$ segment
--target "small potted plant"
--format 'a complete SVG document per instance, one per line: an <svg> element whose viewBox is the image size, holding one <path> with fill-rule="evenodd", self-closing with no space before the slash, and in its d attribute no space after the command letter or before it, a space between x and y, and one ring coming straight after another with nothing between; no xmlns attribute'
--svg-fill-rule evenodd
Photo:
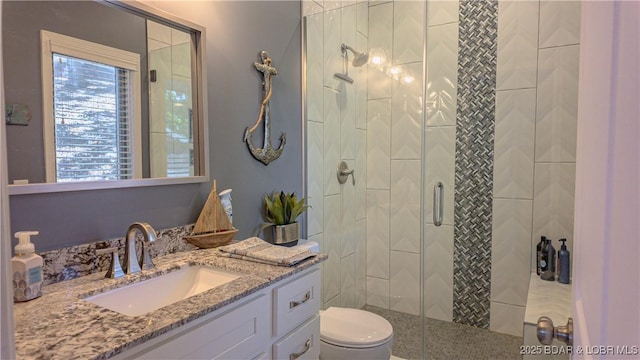
<svg viewBox="0 0 640 360"><path fill-rule="evenodd" d="M287 194L282 191L264 196L265 210L265 217L267 221L262 226L262 230L270 226L272 227L272 239L274 244L289 246L297 244L299 237L299 225L296 219L310 206L305 204L306 198L302 198L298 200L297 196L293 193Z"/></svg>

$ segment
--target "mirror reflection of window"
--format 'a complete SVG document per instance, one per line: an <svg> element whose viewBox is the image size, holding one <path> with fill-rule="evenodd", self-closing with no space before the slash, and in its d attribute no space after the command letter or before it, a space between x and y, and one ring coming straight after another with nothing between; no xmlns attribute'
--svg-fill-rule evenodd
<svg viewBox="0 0 640 360"><path fill-rule="evenodd" d="M48 182L71 182L121 180L141 177L141 148L139 79L140 58L138 54L47 31L41 31L42 50L44 123L46 177Z"/></svg>
<svg viewBox="0 0 640 360"><path fill-rule="evenodd" d="M126 69L54 53L52 58L53 71L56 175L57 182L120 180L133 178L133 147L130 143L130 124L132 115L129 104L130 77Z"/></svg>
<svg viewBox="0 0 640 360"><path fill-rule="evenodd" d="M150 177L181 177L194 175L194 151L192 107L192 80L191 37L189 33L166 26L153 21L147 20L147 39L149 70L150 117L149 121L150 135Z"/></svg>

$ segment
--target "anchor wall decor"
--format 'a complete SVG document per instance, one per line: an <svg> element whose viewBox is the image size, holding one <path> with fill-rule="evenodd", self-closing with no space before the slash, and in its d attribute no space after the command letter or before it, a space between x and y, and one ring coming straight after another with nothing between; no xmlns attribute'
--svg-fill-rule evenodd
<svg viewBox="0 0 640 360"><path fill-rule="evenodd" d="M251 128L247 127L244 134L244 139L253 157L264 164L265 166L280 157L283 151L286 141L286 133L282 133L280 137L281 142L279 147L276 149L272 148L271 140L270 107L270 99L272 95L272 76L278 75L275 67L271 66L271 59L266 51L260 51L260 63L256 62L254 64L257 70L263 73L263 84L264 95L256 122ZM256 148L252 142L252 137L253 133L263 120L264 118L264 135L263 148Z"/></svg>

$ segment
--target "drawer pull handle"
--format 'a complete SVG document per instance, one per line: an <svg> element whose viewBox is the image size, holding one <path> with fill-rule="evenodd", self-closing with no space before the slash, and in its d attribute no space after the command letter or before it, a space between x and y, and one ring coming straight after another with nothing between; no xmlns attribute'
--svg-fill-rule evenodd
<svg viewBox="0 0 640 360"><path fill-rule="evenodd" d="M291 301L289 305L290 305L290 309L292 309L296 307L305 303L311 299L311 290L308 290L303 299L299 301Z"/></svg>
<svg viewBox="0 0 640 360"><path fill-rule="evenodd" d="M312 344L312 340L310 339L308 339L305 343L304 349L301 352L295 353L290 354L289 359L290 360L295 360L302 356L303 355L310 349Z"/></svg>

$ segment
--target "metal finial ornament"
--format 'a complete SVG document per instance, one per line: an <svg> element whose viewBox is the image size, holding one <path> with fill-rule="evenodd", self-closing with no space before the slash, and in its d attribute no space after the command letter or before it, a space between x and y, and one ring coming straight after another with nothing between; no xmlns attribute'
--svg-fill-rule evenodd
<svg viewBox="0 0 640 360"><path fill-rule="evenodd" d="M244 139L253 157L264 164L265 166L280 157L283 151L286 141L286 133L282 133L280 137L281 142L279 147L276 149L272 148L271 140L270 107L270 99L272 95L272 76L277 75L277 71L275 67L271 66L271 59L266 51L260 51L260 58L261 62L255 62L254 65L258 71L263 72L263 82L264 96L261 105L259 114L255 123L251 128L247 127L244 134ZM263 120L264 118L264 135L263 148L258 148L253 145L252 140L253 133Z"/></svg>

